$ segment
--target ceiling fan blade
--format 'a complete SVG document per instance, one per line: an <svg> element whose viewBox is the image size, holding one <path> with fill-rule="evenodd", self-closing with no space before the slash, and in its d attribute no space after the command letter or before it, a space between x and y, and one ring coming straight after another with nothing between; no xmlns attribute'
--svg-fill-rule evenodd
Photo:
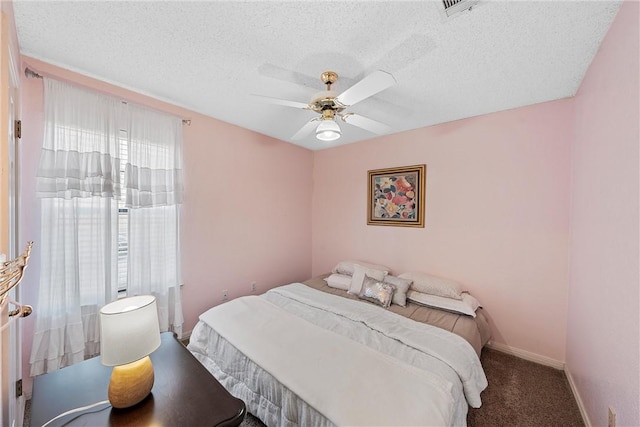
<svg viewBox="0 0 640 427"><path fill-rule="evenodd" d="M391 74L381 70L378 70L365 77L357 83L336 97L336 101L345 106L350 106L382 91L395 84L396 84L396 80Z"/></svg>
<svg viewBox="0 0 640 427"><path fill-rule="evenodd" d="M302 109L309 109L309 105L301 102L286 100L275 98L265 96L261 95L253 94L251 95L267 103L284 106Z"/></svg>
<svg viewBox="0 0 640 427"><path fill-rule="evenodd" d="M373 133L381 135L390 133L393 129L391 127L385 124L363 116L356 114L348 113L341 116L342 120L349 124L353 125Z"/></svg>
<svg viewBox="0 0 640 427"><path fill-rule="evenodd" d="M370 69L390 70L393 74L397 75L406 68L412 66L417 62L426 58L429 53L436 49L437 45L432 36L425 34L413 33L391 49L382 53L378 60L369 66Z"/></svg>
<svg viewBox="0 0 640 427"><path fill-rule="evenodd" d="M291 139L294 140L299 140L304 138L307 136L317 127L318 123L317 122L321 119L317 118L313 118L308 122L299 130L293 135Z"/></svg>
<svg viewBox="0 0 640 427"><path fill-rule="evenodd" d="M266 63L257 68L260 75L271 78L302 86L318 91L319 83L318 77L312 77L296 71L294 71L277 65Z"/></svg>

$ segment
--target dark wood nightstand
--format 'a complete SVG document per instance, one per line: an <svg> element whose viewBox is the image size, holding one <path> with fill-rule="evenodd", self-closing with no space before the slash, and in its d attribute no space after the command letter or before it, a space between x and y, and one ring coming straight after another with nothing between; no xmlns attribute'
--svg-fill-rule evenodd
<svg viewBox="0 0 640 427"><path fill-rule="evenodd" d="M150 395L136 406L125 409L115 409L106 403L84 411L67 415L53 422L50 426L74 425L95 426L145 426L149 425L168 426L238 426L247 414L244 402L232 396L171 333L162 333L161 345L151 356L155 373L155 382ZM108 399L107 394L111 368L101 365L100 358L96 357L51 373L35 377L31 407L31 426L40 426L61 413Z"/></svg>

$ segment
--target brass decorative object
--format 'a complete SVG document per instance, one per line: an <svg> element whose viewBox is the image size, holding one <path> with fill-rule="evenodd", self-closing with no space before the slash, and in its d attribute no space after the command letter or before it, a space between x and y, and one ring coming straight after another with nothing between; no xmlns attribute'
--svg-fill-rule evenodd
<svg viewBox="0 0 640 427"><path fill-rule="evenodd" d="M22 254L11 260L0 264L0 307L4 307L9 296L9 292L19 284L24 274L24 271L31 255L31 249L33 246L33 242L28 242L26 248ZM9 311L9 317L17 316L21 317L25 317L31 314L33 310L32 306L18 304L12 301L10 302L17 306L17 309Z"/></svg>

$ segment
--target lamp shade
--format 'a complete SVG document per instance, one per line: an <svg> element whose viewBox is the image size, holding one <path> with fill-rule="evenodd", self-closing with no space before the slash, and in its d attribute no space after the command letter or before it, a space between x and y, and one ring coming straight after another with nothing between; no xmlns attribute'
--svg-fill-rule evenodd
<svg viewBox="0 0 640 427"><path fill-rule="evenodd" d="M341 130L338 124L333 120L328 119L326 120L322 120L316 129L316 138L323 141L331 141L339 139L341 135Z"/></svg>
<svg viewBox="0 0 640 427"><path fill-rule="evenodd" d="M100 311L100 330L101 364L108 366L116 366L131 363L147 356L160 346L160 335L156 301L156 297L149 295L143 295L120 299L104 306Z"/></svg>

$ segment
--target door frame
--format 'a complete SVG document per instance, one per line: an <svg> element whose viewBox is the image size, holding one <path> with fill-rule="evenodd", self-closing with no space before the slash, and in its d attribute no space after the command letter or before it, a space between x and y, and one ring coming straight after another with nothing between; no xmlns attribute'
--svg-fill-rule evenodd
<svg viewBox="0 0 640 427"><path fill-rule="evenodd" d="M20 150L19 139L15 133L15 120L19 120L20 112L20 96L19 51L11 30L14 21L4 10L1 17L0 33L0 143L4 145L1 151L8 156L2 160L2 168L8 169L1 177L3 190L7 190L7 194L2 196L2 234L8 233L2 239L0 252L4 252L8 259L13 259L20 254L19 218L20 208ZM19 427L23 426L25 399L22 394L18 396L17 383L22 377L22 322L16 321L1 333L0 342L3 357L0 366L0 398L2 405L0 409L0 425ZM18 285L9 293L9 299L20 301L20 290ZM8 303L0 314L0 326L8 322Z"/></svg>

